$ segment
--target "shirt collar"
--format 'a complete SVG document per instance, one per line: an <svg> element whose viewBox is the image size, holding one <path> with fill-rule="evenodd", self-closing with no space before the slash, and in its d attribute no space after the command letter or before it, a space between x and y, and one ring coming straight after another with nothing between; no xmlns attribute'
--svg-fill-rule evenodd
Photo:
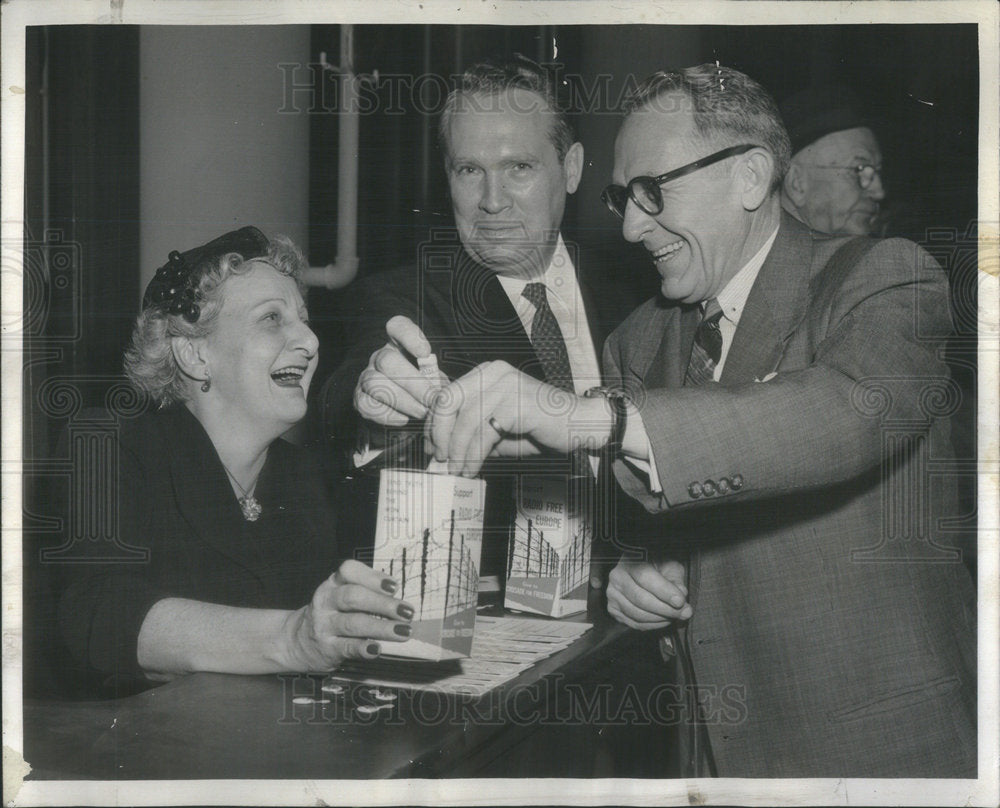
<svg viewBox="0 0 1000 808"><path fill-rule="evenodd" d="M722 310L724 317L734 325L738 323L745 305L757 276L777 236L777 226L770 236L756 253L729 282L717 296L717 300Z"/></svg>
<svg viewBox="0 0 1000 808"><path fill-rule="evenodd" d="M554 252L546 269L540 277L528 279L517 277L498 275L498 279L510 298L515 301L520 297L526 285L530 282L541 282L545 284L547 291L559 295L565 295L567 290L572 289L576 280L575 269L561 234L559 234Z"/></svg>

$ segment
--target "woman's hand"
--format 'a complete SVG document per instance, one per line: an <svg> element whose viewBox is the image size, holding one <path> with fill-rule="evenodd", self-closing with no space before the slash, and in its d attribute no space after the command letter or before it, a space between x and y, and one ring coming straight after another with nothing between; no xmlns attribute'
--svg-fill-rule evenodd
<svg viewBox="0 0 1000 808"><path fill-rule="evenodd" d="M345 659L370 659L379 656L381 641L402 642L410 636L413 606L392 597L398 586L393 579L357 561L347 559L340 568L317 588L309 605L289 615L283 633L283 663L288 669L303 672L328 671Z"/></svg>
<svg viewBox="0 0 1000 808"><path fill-rule="evenodd" d="M676 561L666 561L657 563L621 561L610 573L607 593L609 613L618 621L634 629L649 630L666 627L676 620L687 620L693 615L693 608L687 602L687 589L684 584L685 572L683 565Z"/></svg>

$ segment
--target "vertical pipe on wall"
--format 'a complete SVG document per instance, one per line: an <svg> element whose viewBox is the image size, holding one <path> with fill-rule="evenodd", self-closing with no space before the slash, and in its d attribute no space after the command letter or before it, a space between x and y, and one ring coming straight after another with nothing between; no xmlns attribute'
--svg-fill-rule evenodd
<svg viewBox="0 0 1000 808"><path fill-rule="evenodd" d="M350 283L357 274L359 259L357 251L358 194L359 136L360 127L359 80L354 71L354 33L352 25L340 25L340 62L338 72L338 153L337 252L335 263L320 267L309 267L303 274L302 280L309 285L324 286L329 289L340 288Z"/></svg>
<svg viewBox="0 0 1000 808"><path fill-rule="evenodd" d="M541 64L552 61L549 57L550 54L548 45L551 40L551 33L553 29L549 26L537 26L536 33L536 48L535 61Z"/></svg>
<svg viewBox="0 0 1000 808"><path fill-rule="evenodd" d="M340 286L354 278L358 268L357 241L359 137L360 114L358 104L358 80L354 71L353 25L340 25L340 34L342 93L343 102L338 123L339 144L338 187L338 206L336 275Z"/></svg>

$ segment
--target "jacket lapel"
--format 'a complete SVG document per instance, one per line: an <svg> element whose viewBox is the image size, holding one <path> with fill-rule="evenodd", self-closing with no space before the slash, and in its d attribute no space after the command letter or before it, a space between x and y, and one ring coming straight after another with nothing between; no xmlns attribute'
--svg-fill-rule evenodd
<svg viewBox="0 0 1000 808"><path fill-rule="evenodd" d="M764 378L778 367L787 340L805 314L812 256L812 238L808 229L792 217L783 212L777 236L750 292L724 366L721 382L727 385L741 384ZM680 305L660 300L652 319L646 322L648 337L641 341L630 356L629 373L648 390L683 385L700 311L698 305Z"/></svg>
<svg viewBox="0 0 1000 808"><path fill-rule="evenodd" d="M651 321L647 323L648 337L642 340L630 358L629 371L647 390L682 386L687 368L695 331L700 317L698 305L679 305L660 300Z"/></svg>
<svg viewBox="0 0 1000 808"><path fill-rule="evenodd" d="M760 271L748 297L727 356L720 381L725 385L736 385L762 379L777 368L785 348L785 342L805 314L812 253L812 239L807 228L792 217L783 213L776 239Z"/></svg>
<svg viewBox="0 0 1000 808"><path fill-rule="evenodd" d="M455 316L454 333L456 337L452 345L445 343L443 350L445 360L451 359L453 363L443 362L441 367L454 379L486 360L502 360L540 379L545 379L536 361L533 347L509 298L493 272L475 262L463 251L450 290L452 310Z"/></svg>

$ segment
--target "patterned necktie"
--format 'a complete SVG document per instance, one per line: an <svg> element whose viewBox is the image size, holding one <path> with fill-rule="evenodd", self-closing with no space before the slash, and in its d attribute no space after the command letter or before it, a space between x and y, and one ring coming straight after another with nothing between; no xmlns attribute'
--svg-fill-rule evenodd
<svg viewBox="0 0 1000 808"><path fill-rule="evenodd" d="M696 330L690 359L686 374L685 386L698 386L713 380L715 370L721 358L722 348L722 337L720 327L720 320L723 313L716 299L712 299L707 302L703 318Z"/></svg>
<svg viewBox="0 0 1000 808"><path fill-rule="evenodd" d="M570 452L568 468L560 478L566 485L566 514L578 518L579 542L573 542L582 564L572 566L575 571L573 580L564 582L563 596L587 580L596 509L596 484L587 455L582 449ZM575 390L566 345L560 328L548 303L545 284L538 282L526 284L522 295L534 305L536 310L531 325L530 341L541 364L547 382L572 394ZM512 535L510 551L511 559L516 551Z"/></svg>
<svg viewBox="0 0 1000 808"><path fill-rule="evenodd" d="M540 282L526 284L521 295L534 305L536 310L532 321L530 339L540 362L547 382L569 392L574 392L573 380L566 345L557 321L547 301L545 284Z"/></svg>

